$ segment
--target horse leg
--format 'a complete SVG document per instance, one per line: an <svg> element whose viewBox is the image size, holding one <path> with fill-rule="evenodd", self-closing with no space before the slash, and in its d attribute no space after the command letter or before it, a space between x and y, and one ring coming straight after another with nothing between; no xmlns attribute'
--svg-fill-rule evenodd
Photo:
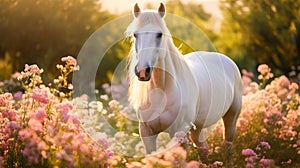
<svg viewBox="0 0 300 168"><path fill-rule="evenodd" d="M151 128L152 127L150 127L145 123L140 123L139 128L141 138L143 143L146 150L146 154L152 154L150 153L156 150L156 143L157 135L153 134L153 132Z"/></svg>
<svg viewBox="0 0 300 168"><path fill-rule="evenodd" d="M236 124L241 108L241 101L240 101L236 99L227 112L223 117L224 129L225 127L224 133L225 139L223 143L223 155L225 166L226 167L232 167L233 165L232 159L233 151L233 140L235 136L236 132Z"/></svg>
<svg viewBox="0 0 300 168"><path fill-rule="evenodd" d="M208 161L208 149L209 149L206 141L202 142L199 141L199 138L202 128L198 127L197 128L196 130L192 129L191 129L190 133L191 131L190 137L193 142L199 150L200 154L200 157L202 162L207 163Z"/></svg>

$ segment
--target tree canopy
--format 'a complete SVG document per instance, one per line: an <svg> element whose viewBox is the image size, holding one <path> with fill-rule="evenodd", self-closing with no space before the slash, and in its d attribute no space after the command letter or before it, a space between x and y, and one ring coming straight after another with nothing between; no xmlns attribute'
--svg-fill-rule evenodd
<svg viewBox="0 0 300 168"><path fill-rule="evenodd" d="M289 72L292 66L300 65L300 9L300 0L293 1L285 0L239 0L235 1L231 0L221 0L221 4L220 6L223 12L224 18L220 36L221 40L226 40L228 43L221 47L225 52L231 52L234 56L242 57L244 61L249 63L249 58L253 58L257 64L267 63L273 68L285 73Z"/></svg>
<svg viewBox="0 0 300 168"><path fill-rule="evenodd" d="M9 73L22 70L25 64L31 64L35 63L49 72L46 79L52 79L56 71L55 66L59 61L62 56L70 55L77 56L85 41L99 28L114 18L128 14L131 9L128 9L128 13L117 15L102 10L101 5L101 1L95 0L1 0L0 11L0 79L7 78ZM238 63L239 67L252 70L259 64L264 63L287 74L292 66L300 65L300 36L300 1L276 0L220 0L220 6L224 17L221 28L218 33L213 31L212 18L210 14L206 12L201 4L191 3L184 3L179 0L173 0L166 3L168 13L174 14L183 18L191 22L204 32L216 47L217 51L221 52L231 57ZM97 75L97 84L101 84L110 81L111 76L115 68L122 59L127 56L129 49L129 42L120 40L120 41L112 45L111 49L107 50L104 63L100 63ZM168 23L171 23L170 30L172 34L178 34L186 39L174 39L176 46L181 46L180 50L185 54L194 50L185 43L203 45L188 29L182 25L180 21L166 18ZM109 29L114 37L114 33L125 32L116 26ZM101 44L101 40L109 43L110 37L103 39L98 39L97 43Z"/></svg>
<svg viewBox="0 0 300 168"><path fill-rule="evenodd" d="M54 72L56 63L59 62L59 58L63 56L70 55L76 56L87 38L101 25L107 22L113 15L101 10L101 4L96 0L63 0L65 1L56 0L1 0L0 11L0 35L1 39L0 44L0 58L4 59L4 55L9 55L13 70L11 71L19 71L23 69L25 64L31 64L35 63L44 68Z"/></svg>

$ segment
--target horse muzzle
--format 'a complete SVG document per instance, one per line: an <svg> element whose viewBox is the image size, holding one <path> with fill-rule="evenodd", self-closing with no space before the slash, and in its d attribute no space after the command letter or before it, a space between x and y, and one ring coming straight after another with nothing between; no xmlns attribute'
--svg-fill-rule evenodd
<svg viewBox="0 0 300 168"><path fill-rule="evenodd" d="M139 81L149 81L151 77L152 69L154 68L149 67L151 66L145 67L141 67L140 69L137 65L135 68L135 73L138 78Z"/></svg>

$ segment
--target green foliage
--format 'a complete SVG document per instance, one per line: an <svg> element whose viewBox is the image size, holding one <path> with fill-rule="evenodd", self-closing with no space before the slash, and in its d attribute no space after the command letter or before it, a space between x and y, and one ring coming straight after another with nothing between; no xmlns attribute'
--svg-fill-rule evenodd
<svg viewBox="0 0 300 168"><path fill-rule="evenodd" d="M111 14L101 11L101 4L99 4L97 0L67 0L63 1L55 0L45 0L41 1L29 0L2 0L0 8L0 20L1 24L0 29L0 35L1 39L0 44L0 57L4 57L5 54L9 54L13 69L13 72L22 70L25 63L30 64L37 63L43 68L51 71L48 75L48 77L54 78L55 66L61 56L72 55L77 55L83 44L88 37L92 33L101 25L107 22L112 16Z"/></svg>
<svg viewBox="0 0 300 168"><path fill-rule="evenodd" d="M183 18L174 20L166 18L167 23L171 33L174 37L173 38L175 44L180 50L184 55L195 50L207 50L214 51L214 49L211 45L209 40L215 41L216 35L212 30L211 26L212 28L211 15L206 12L201 4L193 3L194 2L184 3L179 0L170 1L166 4L168 13L177 15ZM202 31L204 33L200 35L196 34L192 34L196 32ZM197 30L193 30L191 23L199 29ZM188 24L185 24L182 19L186 20ZM190 46L187 44L195 44L194 46ZM183 39L178 39L179 36Z"/></svg>
<svg viewBox="0 0 300 168"><path fill-rule="evenodd" d="M220 46L225 53L227 52L241 59L242 62L252 65L250 58L254 59L257 64L268 63L273 68L285 73L289 72L291 67L300 64L299 54L300 56L300 25L299 12L300 1L275 0L261 0L257 1L251 0L240 0L236 1L228 0L222 0L220 6L223 12L224 17L220 37Z"/></svg>
<svg viewBox="0 0 300 168"><path fill-rule="evenodd" d="M23 70L23 64L39 64L48 73L43 75L46 83L58 75L54 65L58 64L59 57L63 56L72 55L76 56L79 52L87 38L100 27L116 16L101 10L101 3L95 0L67 0L62 2L57 0L46 0L42 1L26 0L2 0L0 8L0 34L1 38L0 47L0 58L4 59L5 63L11 66L5 66L4 74L0 74L3 78L8 78L12 72ZM111 80L111 76L119 62L128 55L130 45L128 41L121 40L115 44L106 52L97 72L96 85L98 86ZM210 15L204 11L203 6L192 3L185 4L178 1L171 1L167 3L168 8L168 12L181 16L192 22L207 34L213 35L207 27L203 26L209 20ZM183 39L174 39L176 46L181 46L180 50L184 53L194 51L185 43L199 43L191 41L190 33L183 28L181 28L179 23L172 22L171 32L179 35L187 38ZM110 38L98 39L100 45L102 41L109 43L115 34L126 30L120 30L117 26L110 29ZM9 55L9 59L4 58L5 55Z"/></svg>
<svg viewBox="0 0 300 168"><path fill-rule="evenodd" d="M0 59L0 79L9 79L12 73L12 65L10 64L11 60L9 59L11 59L7 53L4 57L5 58Z"/></svg>

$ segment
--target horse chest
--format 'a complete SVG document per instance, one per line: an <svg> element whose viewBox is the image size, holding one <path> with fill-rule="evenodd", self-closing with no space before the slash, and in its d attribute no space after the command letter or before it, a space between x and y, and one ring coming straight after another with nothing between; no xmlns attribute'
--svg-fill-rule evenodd
<svg viewBox="0 0 300 168"><path fill-rule="evenodd" d="M167 101L165 105L163 107L165 108L159 107L162 105L160 104L153 105L142 106L138 113L139 120L143 123L150 129L154 132L157 133L167 131L174 122L176 119L179 113L179 107L176 107L180 104L173 101Z"/></svg>

